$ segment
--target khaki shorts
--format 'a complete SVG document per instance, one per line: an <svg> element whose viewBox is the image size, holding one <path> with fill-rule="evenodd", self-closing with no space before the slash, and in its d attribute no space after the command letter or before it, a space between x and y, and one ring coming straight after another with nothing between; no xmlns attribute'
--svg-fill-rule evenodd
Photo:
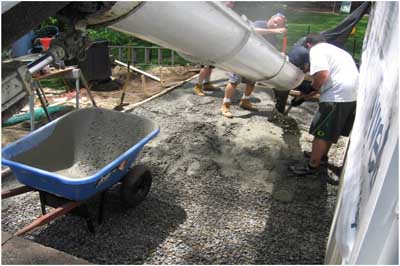
<svg viewBox="0 0 400 266"><path fill-rule="evenodd" d="M325 102L319 103L319 108L315 115L310 128L309 133L313 135L317 138L325 140L329 142L336 143L340 136L349 136L350 132L352 128L355 116L356 106L356 101L352 102Z"/></svg>
<svg viewBox="0 0 400 266"><path fill-rule="evenodd" d="M238 74L231 72L229 72L228 75L229 80L227 81L230 83L238 84L243 83L248 84L255 85L255 82L253 81L251 81L245 78L243 78Z"/></svg>

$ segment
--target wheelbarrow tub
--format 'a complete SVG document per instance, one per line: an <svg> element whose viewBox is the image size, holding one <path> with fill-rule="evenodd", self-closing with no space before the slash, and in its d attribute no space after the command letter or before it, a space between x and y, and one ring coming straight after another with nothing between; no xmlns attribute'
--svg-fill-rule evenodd
<svg viewBox="0 0 400 266"><path fill-rule="evenodd" d="M57 119L6 147L2 151L2 164L10 167L20 183L71 200L85 200L117 183L126 174L144 145L158 134L159 129L153 122L146 118L138 115L97 108L86 108L77 110Z"/></svg>

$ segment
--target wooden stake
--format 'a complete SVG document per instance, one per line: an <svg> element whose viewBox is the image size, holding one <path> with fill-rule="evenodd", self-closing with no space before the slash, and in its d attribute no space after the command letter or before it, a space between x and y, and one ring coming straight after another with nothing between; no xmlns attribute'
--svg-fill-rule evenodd
<svg viewBox="0 0 400 266"><path fill-rule="evenodd" d="M162 88L164 89L165 87L165 82L163 81L162 74L162 68L160 65L160 83Z"/></svg>
<svg viewBox="0 0 400 266"><path fill-rule="evenodd" d="M130 77L130 66L128 61L127 67L127 71L125 83L124 83L121 96L119 106L122 106L123 105L124 97L125 99L126 90L129 85Z"/></svg>
<svg viewBox="0 0 400 266"><path fill-rule="evenodd" d="M142 84L143 92L146 97L147 99L147 97L151 96L149 92L148 93L148 89L145 75L141 75L141 80Z"/></svg>

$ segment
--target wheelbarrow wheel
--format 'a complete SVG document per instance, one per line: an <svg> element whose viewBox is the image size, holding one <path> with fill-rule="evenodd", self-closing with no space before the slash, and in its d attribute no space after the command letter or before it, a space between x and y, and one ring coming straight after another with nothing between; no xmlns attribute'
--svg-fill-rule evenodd
<svg viewBox="0 0 400 266"><path fill-rule="evenodd" d="M135 207L145 199L150 189L152 182L152 178L151 173L149 169L143 165L136 165L131 168L125 176L122 181L121 194L121 199L123 203L126 207Z"/></svg>

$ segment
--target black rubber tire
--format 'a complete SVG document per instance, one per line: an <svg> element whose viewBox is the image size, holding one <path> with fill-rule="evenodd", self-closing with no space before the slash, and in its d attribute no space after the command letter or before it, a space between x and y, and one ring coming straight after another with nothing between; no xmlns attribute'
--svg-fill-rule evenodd
<svg viewBox="0 0 400 266"><path fill-rule="evenodd" d="M151 173L149 169L143 165L136 165L131 168L125 176L122 181L121 192L121 200L126 207L131 208L136 206L142 202L146 197L151 187L152 181L152 177Z"/></svg>

